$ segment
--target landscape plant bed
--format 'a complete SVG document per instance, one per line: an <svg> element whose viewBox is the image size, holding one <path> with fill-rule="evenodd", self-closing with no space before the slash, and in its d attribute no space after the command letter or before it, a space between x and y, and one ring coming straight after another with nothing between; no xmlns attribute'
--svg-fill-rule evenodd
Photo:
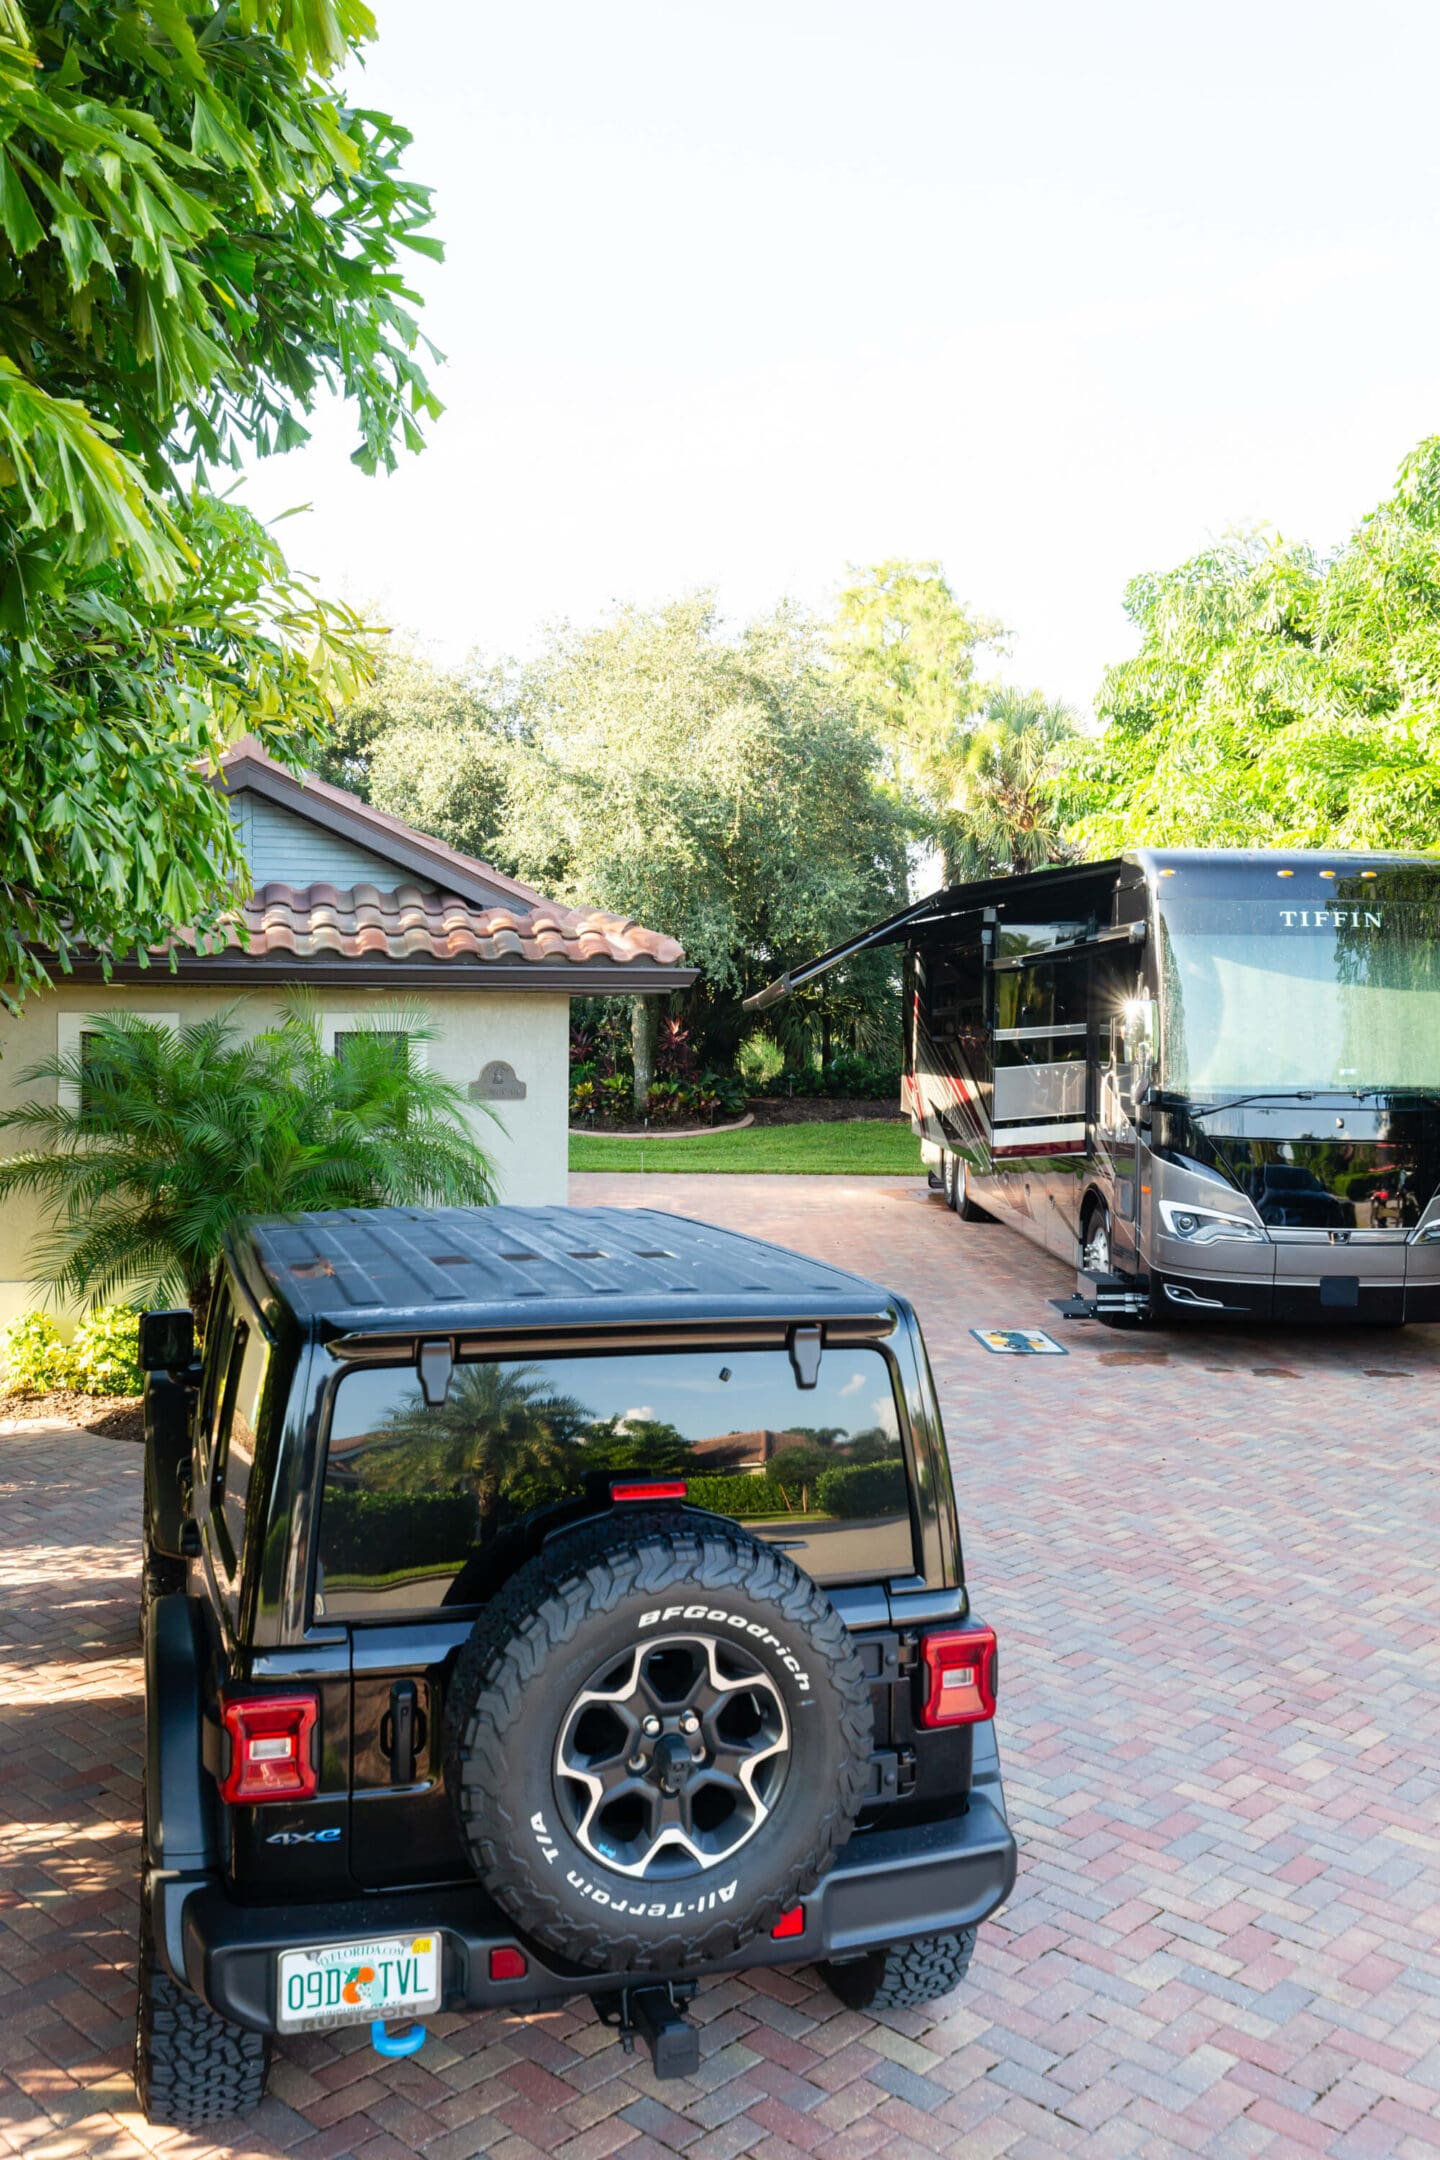
<svg viewBox="0 0 1440 2160"><path fill-rule="evenodd" d="M758 1125L768 1126L831 1122L903 1120L905 1116L897 1099L852 1099L817 1096L768 1096L747 1099L747 1108Z"/></svg>
<svg viewBox="0 0 1440 2160"><path fill-rule="evenodd" d="M574 1172L690 1173L878 1175L919 1177L923 1170L918 1140L906 1122L878 1120L804 1121L660 1141L654 1145L598 1134L571 1134L570 1169Z"/></svg>
<svg viewBox="0 0 1440 2160"><path fill-rule="evenodd" d="M709 1126L681 1125L672 1127L641 1122L617 1122L603 1126L573 1125L568 1128L572 1136L590 1137L595 1136L628 1139L652 1138L662 1140L708 1137L712 1134L742 1130L758 1122L751 1114L742 1118Z"/></svg>
<svg viewBox="0 0 1440 2160"><path fill-rule="evenodd" d="M85 1395L73 1390L53 1390L47 1393L0 1393L0 1430L14 1423L43 1422L63 1424L101 1436L141 1444L144 1436L143 1400L138 1397L119 1396L105 1397Z"/></svg>

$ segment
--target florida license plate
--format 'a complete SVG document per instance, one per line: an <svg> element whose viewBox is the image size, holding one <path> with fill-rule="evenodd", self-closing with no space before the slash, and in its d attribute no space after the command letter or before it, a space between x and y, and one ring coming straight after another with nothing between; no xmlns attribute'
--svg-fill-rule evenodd
<svg viewBox="0 0 1440 2160"><path fill-rule="evenodd" d="M327 1945L282 1952L278 1960L278 2022L281 2030L294 2031L437 2010L441 1999L441 1936L436 1934L405 1938L386 1938L345 1945Z"/></svg>

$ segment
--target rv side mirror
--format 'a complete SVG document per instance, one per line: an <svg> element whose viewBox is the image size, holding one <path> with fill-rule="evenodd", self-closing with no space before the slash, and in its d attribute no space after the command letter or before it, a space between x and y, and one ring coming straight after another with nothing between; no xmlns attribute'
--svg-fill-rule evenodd
<svg viewBox="0 0 1440 2160"><path fill-rule="evenodd" d="M188 1369L195 1359L195 1332L193 1312L187 1308L146 1313L140 1318L138 1364L143 1371L152 1372Z"/></svg>
<svg viewBox="0 0 1440 2160"><path fill-rule="evenodd" d="M1149 1130L1152 1124L1151 1089L1143 1068L1132 1087L1120 1089L1118 1093L1119 1108L1126 1120L1141 1130Z"/></svg>

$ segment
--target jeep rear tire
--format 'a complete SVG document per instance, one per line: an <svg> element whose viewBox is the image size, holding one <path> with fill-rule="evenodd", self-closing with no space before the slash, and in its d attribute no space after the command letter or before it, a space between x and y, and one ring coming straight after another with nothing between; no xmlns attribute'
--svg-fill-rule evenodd
<svg viewBox="0 0 1440 2160"><path fill-rule="evenodd" d="M247 2112L259 2105L265 2094L269 2054L268 2039L224 2019L188 1989L178 1986L159 1964L155 1948L149 1895L142 1890L138 1961L138 1996L133 2079L141 2108L148 2124L195 2127Z"/></svg>
<svg viewBox="0 0 1440 2160"><path fill-rule="evenodd" d="M953 1991L966 1977L975 1946L976 1931L973 1927L890 1946L845 1963L822 1962L818 1968L827 1987L850 2009L865 2011L914 2006L934 2001Z"/></svg>
<svg viewBox="0 0 1440 2160"><path fill-rule="evenodd" d="M609 1520L559 1541L518 1572L479 1621L458 1662L446 1709L446 1772L464 1842L482 1881L520 1929L581 1967L612 1972L667 1972L724 1957L769 1927L814 1887L852 1830L867 1784L873 1733L869 1689L847 1629L825 1594L784 1556L730 1525L680 1516Z"/></svg>

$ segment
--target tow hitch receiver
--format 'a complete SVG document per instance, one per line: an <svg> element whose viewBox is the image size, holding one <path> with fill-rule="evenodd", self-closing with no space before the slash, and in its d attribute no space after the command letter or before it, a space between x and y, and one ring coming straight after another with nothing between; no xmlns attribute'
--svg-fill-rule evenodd
<svg viewBox="0 0 1440 2160"><path fill-rule="evenodd" d="M637 2034L648 2047L657 2079L692 2076L699 2068L699 2033L684 2014L684 2006L694 1998L695 1984L652 1984L591 1997L602 2023L619 2029L623 2050L633 2052Z"/></svg>

